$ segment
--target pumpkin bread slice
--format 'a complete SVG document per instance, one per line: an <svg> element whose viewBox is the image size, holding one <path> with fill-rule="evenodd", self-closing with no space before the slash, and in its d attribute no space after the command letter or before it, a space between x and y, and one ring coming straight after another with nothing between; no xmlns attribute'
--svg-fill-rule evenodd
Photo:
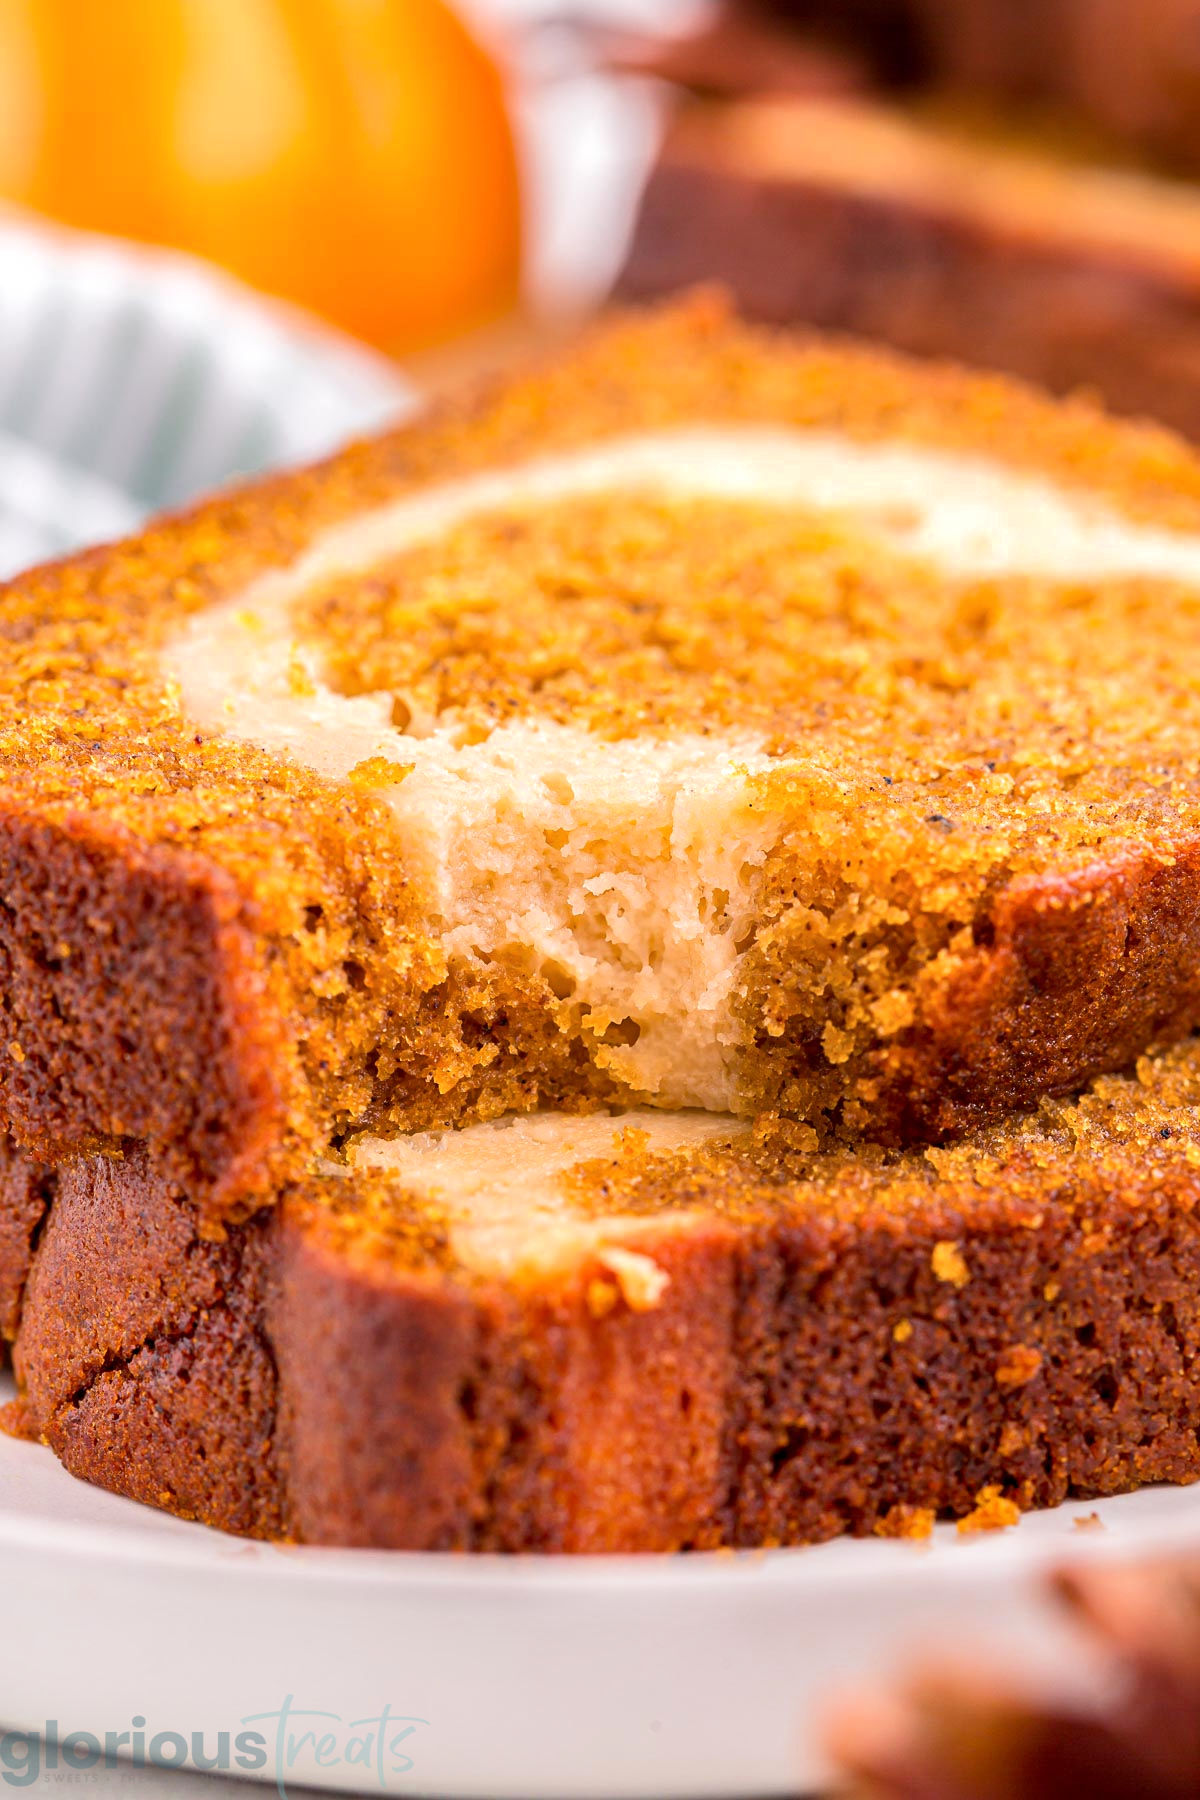
<svg viewBox="0 0 1200 1800"><path fill-rule="evenodd" d="M216 1242L201 1234L199 1210L139 1153L65 1166L30 1268L15 1349L25 1430L45 1438L76 1476L230 1531L313 1542L427 1549L633 1551L817 1541L843 1532L921 1535L938 1515L1014 1520L1017 1509L1200 1477L1200 1048L1191 1043L945 1149L812 1153L793 1126L684 1113L518 1117L391 1140L368 1139Z"/></svg>
<svg viewBox="0 0 1200 1800"><path fill-rule="evenodd" d="M310 470L226 495L137 539L23 576L0 594L0 1120L41 1160L144 1142L159 1176L189 1192L209 1229L248 1213L329 1145L542 1109L659 1108L786 1116L807 1125L809 1144L937 1142L1063 1092L1200 1022L1200 464L1174 439L992 381L824 343L758 334L705 301L600 329L563 360Z"/></svg>

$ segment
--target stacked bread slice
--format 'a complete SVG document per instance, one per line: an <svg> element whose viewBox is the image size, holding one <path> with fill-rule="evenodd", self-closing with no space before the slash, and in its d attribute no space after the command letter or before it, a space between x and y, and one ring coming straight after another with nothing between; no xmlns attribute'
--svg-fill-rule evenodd
<svg viewBox="0 0 1200 1800"><path fill-rule="evenodd" d="M87 1479L228 1529L309 1540L424 1548L641 1549L814 1540L841 1531L923 1531L933 1517L1197 1477L1200 1189L1200 701L1200 465L1173 439L989 380L746 330L703 303L600 330L563 361L308 472L223 497L136 540L25 577L0 595L0 953L5 961L0 1106L13 1140L0 1197L0 1312L22 1393L13 1416Z"/></svg>
<svg viewBox="0 0 1200 1800"><path fill-rule="evenodd" d="M1200 195L1194 183L1095 152L1089 137L1042 124L1019 126L942 95L900 105L895 97L757 94L691 101L680 109L647 188L619 290L625 298L645 302L702 279L725 282L747 314L760 320L862 334L914 354L957 359L1021 376L1064 393L1088 387L1119 412L1155 417L1196 438L1200 434Z"/></svg>

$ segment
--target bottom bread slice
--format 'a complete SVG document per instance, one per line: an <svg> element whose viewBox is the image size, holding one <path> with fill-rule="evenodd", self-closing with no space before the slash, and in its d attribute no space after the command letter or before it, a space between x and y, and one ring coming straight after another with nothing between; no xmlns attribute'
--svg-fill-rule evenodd
<svg viewBox="0 0 1200 1800"><path fill-rule="evenodd" d="M193 1206L140 1155L68 1165L32 1253L14 1349L24 1429L45 1439L77 1476L233 1532L334 1544L519 1551L655 1550L815 1541L843 1532L921 1534L938 1514L994 1519L999 1499L1028 1507L1200 1476L1200 1049L1188 1045L955 1148L834 1158L812 1155L801 1130L767 1120L751 1128L705 1115L541 1116L362 1146L217 1243L200 1235Z"/></svg>

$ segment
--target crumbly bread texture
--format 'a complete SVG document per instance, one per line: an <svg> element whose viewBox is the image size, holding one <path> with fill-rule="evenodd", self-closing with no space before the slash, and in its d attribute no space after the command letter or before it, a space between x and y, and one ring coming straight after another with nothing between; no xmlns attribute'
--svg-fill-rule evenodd
<svg viewBox="0 0 1200 1800"><path fill-rule="evenodd" d="M134 540L24 577L0 593L0 1110L24 1145L45 1158L139 1140L215 1225L248 1212L331 1141L489 1119L511 1111L645 1105L788 1115L812 1126L808 1139L936 1140L1079 1083L1200 1021L1200 467L1177 441L993 381L745 330L703 302L598 332L562 364L307 472L223 498Z"/></svg>
<svg viewBox="0 0 1200 1800"><path fill-rule="evenodd" d="M359 1545L510 1550L653 1550L816 1541L842 1532L922 1535L936 1516L988 1514L1200 1476L1200 1049L1186 1046L951 1148L813 1156L792 1127L650 1112L620 1118L539 1116L384 1142L373 1140L216 1242L201 1235L196 1213L141 1154L67 1165L33 1258L15 1350L25 1431L45 1437L73 1473L137 1499L244 1534Z"/></svg>
<svg viewBox="0 0 1200 1800"><path fill-rule="evenodd" d="M704 278L726 282L749 317L861 334L918 355L951 357L1018 375L1063 393L1086 386L1120 412L1151 416L1200 437L1200 199L1189 184L1092 161L1018 139L865 100L796 97L686 106L676 122L648 186L619 292L643 302Z"/></svg>

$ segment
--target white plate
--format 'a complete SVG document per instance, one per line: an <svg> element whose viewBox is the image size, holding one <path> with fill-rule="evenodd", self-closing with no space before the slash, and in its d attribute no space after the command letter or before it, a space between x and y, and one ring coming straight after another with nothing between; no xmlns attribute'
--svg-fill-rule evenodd
<svg viewBox="0 0 1200 1800"><path fill-rule="evenodd" d="M691 1796L791 1794L822 1779L817 1720L830 1694L895 1665L916 1645L972 1642L1053 1674L1063 1656L1061 1629L1038 1595L1037 1574L1058 1559L1200 1546L1200 1489L1163 1489L1026 1517L1016 1529L967 1539L941 1528L930 1545L842 1541L808 1550L653 1559L507 1559L291 1549L242 1543L74 1483L42 1448L0 1439L0 1720L10 1728L104 1735L131 1731L134 1714L146 1720L145 1733L201 1734L207 1755L218 1754L220 1734L259 1730L269 1740L261 1775L290 1783L451 1796ZM347 1762L385 1705L408 1732L380 1769ZM290 1695L294 1708L327 1715L292 1725L295 1752L277 1760L278 1723L249 1716L278 1713ZM300 1734L317 1724L325 1738L320 1759ZM1095 1510L1105 1529L1079 1530L1076 1521Z"/></svg>

